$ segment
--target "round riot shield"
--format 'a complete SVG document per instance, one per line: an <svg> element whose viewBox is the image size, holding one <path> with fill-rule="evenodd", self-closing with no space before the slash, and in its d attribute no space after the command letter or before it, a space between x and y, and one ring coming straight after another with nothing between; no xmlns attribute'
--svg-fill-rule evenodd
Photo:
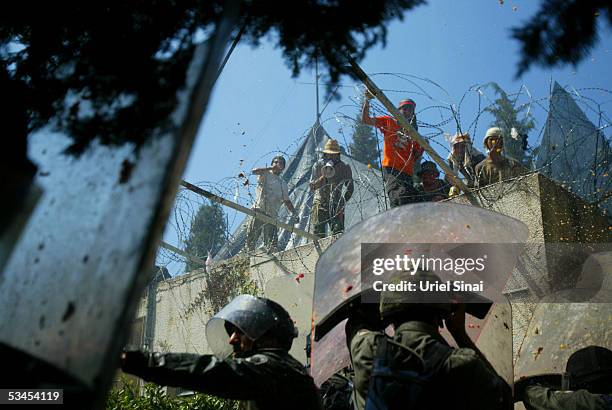
<svg viewBox="0 0 612 410"><path fill-rule="evenodd" d="M482 208L450 203L424 203L398 207L372 217L353 227L328 248L316 265L313 316L315 333L313 349L312 372L317 383L321 383L332 374L348 364L348 355L343 327L338 325L344 319L350 316L350 307L356 303L376 303L376 298L369 300L362 295L372 295L373 283L364 281L364 271L373 272L375 258L380 256L419 257L429 251L455 261L487 244L488 265L484 274L494 290L493 293L467 291L462 294L475 296L454 301L466 304L467 318L466 329L469 336L486 351L490 362L508 383L512 383L512 318L510 305L502 291L511 274L528 234L528 228L520 221ZM479 280L482 273L469 270L460 273L462 279ZM434 271L445 284L451 280L449 274L442 269L425 269ZM443 299L429 301L430 303L449 302L448 296L441 293Z"/></svg>
<svg viewBox="0 0 612 410"><path fill-rule="evenodd" d="M232 347L228 342L229 335L226 329L226 322L231 324L237 328L246 336L255 342L269 330L280 325L288 328L294 326L290 323L281 323L290 321L289 317L284 317L273 309L266 300L250 295L239 295L210 319L206 326L206 336L209 345L214 354L220 358L227 358L232 352Z"/></svg>
<svg viewBox="0 0 612 410"><path fill-rule="evenodd" d="M449 203L420 203L395 208L374 216L351 228L323 253L316 265L314 300L314 322L317 327L337 310L344 302L360 292L362 288L362 260L372 261L374 256L395 255L420 256L425 249L455 259L463 253L477 252L479 246L486 246L488 259L481 276L485 276L492 285L484 290L492 289L499 296L516 262L528 233L527 226L517 220L495 212L476 207ZM435 270L441 265L433 263L435 273L444 280L449 279L448 272ZM473 271L462 273L465 278L479 278Z"/></svg>
<svg viewBox="0 0 612 410"><path fill-rule="evenodd" d="M596 347L612 350L612 251L604 251L590 254L583 258L584 264L573 272L577 278L570 287L545 295L536 307L519 349L515 366L515 375L517 379L536 377L549 374L563 375L566 371L566 365L576 352L589 347ZM571 373L569 384L563 387L572 388ZM583 243L581 253L586 248Z"/></svg>

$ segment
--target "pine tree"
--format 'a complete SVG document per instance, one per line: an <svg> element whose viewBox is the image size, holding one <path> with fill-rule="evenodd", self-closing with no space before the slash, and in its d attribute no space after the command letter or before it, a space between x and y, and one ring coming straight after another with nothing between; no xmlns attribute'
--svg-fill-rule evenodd
<svg viewBox="0 0 612 410"><path fill-rule="evenodd" d="M524 165L530 168L533 155L528 149L527 139L529 133L535 126L535 120L525 105L516 107L516 100L511 100L507 93L496 83L492 82L487 85L492 87L498 97L493 104L483 110L492 114L494 118L491 125L502 129L504 145L504 154L520 162ZM512 128L514 128L516 133L513 137Z"/></svg>
<svg viewBox="0 0 612 410"><path fill-rule="evenodd" d="M357 160L365 164L371 164L372 167L379 168L379 157L376 137L373 132L372 128L362 123L358 118L355 124L351 143L349 145L350 155Z"/></svg>
<svg viewBox="0 0 612 410"><path fill-rule="evenodd" d="M185 250L187 254L206 260L209 250L213 256L221 247L226 239L227 226L224 212L220 204L210 202L202 205L198 211L191 225L189 237L187 241ZM186 263L186 272L203 267L188 260Z"/></svg>

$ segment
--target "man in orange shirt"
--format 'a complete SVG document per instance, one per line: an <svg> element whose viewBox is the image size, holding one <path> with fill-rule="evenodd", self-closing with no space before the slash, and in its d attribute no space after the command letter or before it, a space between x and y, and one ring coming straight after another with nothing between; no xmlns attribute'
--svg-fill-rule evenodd
<svg viewBox="0 0 612 410"><path fill-rule="evenodd" d="M386 191L388 195L391 208L419 201L418 192L413 184L413 171L415 164L419 163L424 149L409 137L406 131L403 131L397 121L391 116L383 116L371 117L369 113L369 101L374 96L366 89L361 121L365 124L375 126L380 129L384 137L384 145L382 165ZM398 109L416 130L417 128L415 111L416 103L410 99L405 99L400 102Z"/></svg>

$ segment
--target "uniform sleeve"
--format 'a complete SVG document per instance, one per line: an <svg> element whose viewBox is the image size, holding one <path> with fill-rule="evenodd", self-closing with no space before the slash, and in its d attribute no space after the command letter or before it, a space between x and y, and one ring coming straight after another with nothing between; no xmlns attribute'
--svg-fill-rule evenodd
<svg viewBox="0 0 612 410"><path fill-rule="evenodd" d="M604 399L601 395L589 393L587 390L569 391L558 391L538 385L533 385L526 387L523 400L523 404L527 410L554 410L561 409L584 410L602 410L606 409L606 404Z"/></svg>
<svg viewBox="0 0 612 410"><path fill-rule="evenodd" d="M467 408L474 410L489 410L506 409L511 408L511 390L507 383L492 370L485 362L481 360L473 350L465 348L454 351L447 361L448 370L450 374L450 379L458 381L452 387L457 395L466 399Z"/></svg>
<svg viewBox="0 0 612 410"><path fill-rule="evenodd" d="M267 374L267 357L263 355L255 355L245 359L236 359L220 360L212 355L200 355L170 353L161 355L157 354L150 360L148 365L129 370L131 373L147 381L162 385L181 387L229 399L246 400L255 399L262 392L269 378Z"/></svg>
<svg viewBox="0 0 612 410"><path fill-rule="evenodd" d="M381 333L365 329L361 329L355 334L350 343L350 351L351 359L354 371L354 394L355 408L365 409L365 403L370 380L371 371L373 367L373 362L375 354L375 337Z"/></svg>

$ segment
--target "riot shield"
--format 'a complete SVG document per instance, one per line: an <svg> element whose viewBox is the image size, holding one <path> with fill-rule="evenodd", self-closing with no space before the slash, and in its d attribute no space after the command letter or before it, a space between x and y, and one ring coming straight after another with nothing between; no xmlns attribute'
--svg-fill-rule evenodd
<svg viewBox="0 0 612 410"><path fill-rule="evenodd" d="M426 203L409 205L393 209L373 217L350 229L325 251L316 266L313 312L313 321L315 332L312 350L312 372L316 382L321 383L332 374L349 364L346 342L341 321L350 316L351 306L360 303L376 303L363 295L372 295L370 282L364 288L363 273L372 266L361 266L371 253L397 254L408 245L406 252L419 252L424 245L430 252L434 248L448 255L462 254L464 246L477 244L500 245L486 248L493 252L492 259L501 263L493 263L487 273L496 283L496 296L475 294L472 298L460 300L468 303L466 329L469 336L488 353L491 362L507 382L512 383L512 317L510 305L503 293L503 286L510 276L523 244L527 237L527 228L523 223L503 215L476 207L446 203ZM364 242L370 242L370 247L362 246Z"/></svg>
<svg viewBox="0 0 612 410"><path fill-rule="evenodd" d="M264 293L266 297L280 304L288 311L298 330L298 338L294 341L290 354L305 364L306 356L303 342L312 330L312 323L311 319L312 311L312 300L314 281L314 275L307 274L302 277L290 275L285 275L274 277L267 281L264 287Z"/></svg>
<svg viewBox="0 0 612 410"><path fill-rule="evenodd" d="M485 356L499 375L511 386L514 380L513 361L512 311L510 302L498 302L493 304L484 318L480 319L470 314L466 314L466 332ZM322 337L313 343L312 352L311 374L315 382L319 386L331 377L334 373L350 365L350 355L347 345L345 331L346 318L337 324ZM440 333L450 346L458 347L454 340L446 328L441 328Z"/></svg>
<svg viewBox="0 0 612 410"><path fill-rule="evenodd" d="M612 350L612 251L595 252L584 259L584 266L576 271L581 275L573 286L550 294L544 297L536 307L517 355L515 377L519 379L550 374L564 375L569 358L577 351L590 346L598 346Z"/></svg>
<svg viewBox="0 0 612 410"><path fill-rule="evenodd" d="M512 307L510 302L507 300L494 303L487 314L484 318L479 318L472 315L466 315L466 332L496 371L511 387L514 379L513 360L513 342L512 319ZM450 345L458 347L449 332L444 328L439 331L440 333Z"/></svg>
<svg viewBox="0 0 612 410"><path fill-rule="evenodd" d="M81 408L95 407L93 403L103 399L115 373L120 352L127 338L134 311L148 281L159 241L196 133L219 69L222 55L234 24L235 8L228 1L228 15L220 21L209 40L196 48L185 79L185 86L177 95L177 104L164 129L159 131L135 153L133 146L109 147L94 143L78 159L64 152L73 142L65 135L54 132L49 126L29 136L29 154L41 171L36 177L44 192L0 277L0 348L18 377L12 381L20 387L64 388L67 396L71 387L77 388ZM35 369L53 369L43 373Z"/></svg>

